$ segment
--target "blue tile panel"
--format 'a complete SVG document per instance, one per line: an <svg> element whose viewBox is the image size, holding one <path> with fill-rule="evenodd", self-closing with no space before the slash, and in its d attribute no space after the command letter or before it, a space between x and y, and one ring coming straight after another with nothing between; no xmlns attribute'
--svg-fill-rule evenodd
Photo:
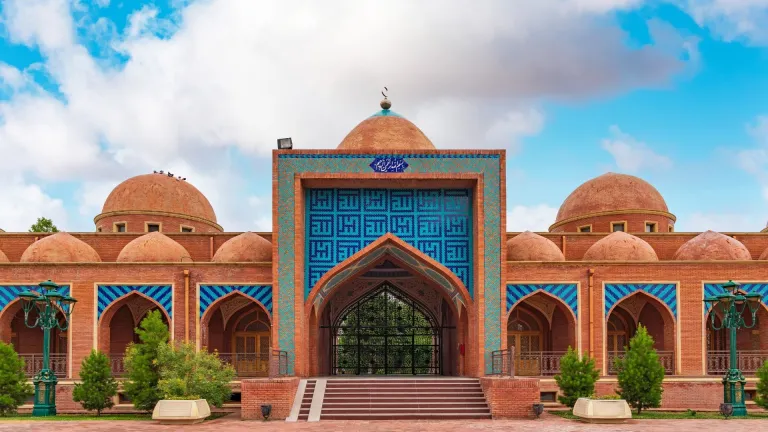
<svg viewBox="0 0 768 432"><path fill-rule="evenodd" d="M506 290L506 312L508 313L517 302L524 297L538 291L542 291L550 294L558 298L564 302L573 313L575 317L578 317L578 286L574 283L568 284L508 284Z"/></svg>
<svg viewBox="0 0 768 432"><path fill-rule="evenodd" d="M7 306L15 300L18 299L18 294L24 291L30 291L39 293L40 287L37 285L0 285L0 312ZM70 291L70 287L67 285L61 285L57 291L63 295L69 295Z"/></svg>
<svg viewBox="0 0 768 432"><path fill-rule="evenodd" d="M607 317L612 307L617 304L620 300L637 291L642 291L654 297L668 306L676 319L678 318L677 299L677 288L676 284L665 283L663 284L640 284L632 283L630 284L605 284L605 315Z"/></svg>
<svg viewBox="0 0 768 432"><path fill-rule="evenodd" d="M213 302L235 291L240 292L260 302L271 316L272 312L272 285L200 285L200 305L199 316L202 317L204 313Z"/></svg>
<svg viewBox="0 0 768 432"><path fill-rule="evenodd" d="M450 269L464 284L472 295L472 211L470 190L384 189L308 189L306 193L306 239L305 264L307 278L305 284L305 299L321 277L335 266L387 233L392 233Z"/></svg>
<svg viewBox="0 0 768 432"><path fill-rule="evenodd" d="M349 173L371 173L370 165L376 158L401 157L408 162L408 173L434 173L449 174L474 173L483 175L483 199L481 203L484 215L483 226L485 245L484 260L476 264L484 267L484 277L481 281L485 290L485 369L491 371L491 352L501 348L501 304L498 300L501 295L501 249L503 245L501 221L501 174L503 170L500 153L461 153L368 154L320 153L286 153L277 154L277 213L278 229L276 233L279 249L274 259L278 269L279 292L275 293L278 302L279 318L278 340L280 348L293 354L295 343L295 311L294 307L295 289L305 290L295 285L295 215L296 201L294 180L297 174L306 173L340 174ZM293 373L293 363L289 363L289 373Z"/></svg>
<svg viewBox="0 0 768 432"><path fill-rule="evenodd" d="M173 318L173 303L172 305L173 292L172 285L97 285L97 314L99 319L103 312L114 302L119 298L133 292L138 292L156 301L164 310L167 314L169 318Z"/></svg>
<svg viewBox="0 0 768 432"><path fill-rule="evenodd" d="M756 283L743 283L740 289L745 292L756 292L762 295L762 303L768 307L768 282L758 282ZM704 284L704 298L724 293L725 291L721 285L727 282L720 283L712 283ZM709 311L711 307L705 303L702 304L705 316Z"/></svg>

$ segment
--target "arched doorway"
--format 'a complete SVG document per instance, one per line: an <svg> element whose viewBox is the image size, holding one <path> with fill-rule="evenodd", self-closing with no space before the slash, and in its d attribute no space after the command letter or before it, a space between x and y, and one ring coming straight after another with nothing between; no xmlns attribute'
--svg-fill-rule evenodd
<svg viewBox="0 0 768 432"><path fill-rule="evenodd" d="M169 327L169 319L165 311L153 300L139 293L132 292L109 305L102 314L99 320L99 350L109 355L113 375L120 376L125 375L124 361L126 350L130 344L141 342L135 330L146 316L152 311L159 310L164 324ZM173 331L169 328L169 338L171 333Z"/></svg>
<svg viewBox="0 0 768 432"><path fill-rule="evenodd" d="M330 327L331 365L331 375L443 375L442 348L443 332L455 328L442 326L428 309L389 281L385 281L341 312Z"/></svg>
<svg viewBox="0 0 768 432"><path fill-rule="evenodd" d="M270 315L262 305L254 300L238 292L233 292L212 304L205 312L201 320L202 337L201 342L202 348L210 352L217 352L221 359L231 364L239 377L269 376L272 361L272 328Z"/></svg>
<svg viewBox="0 0 768 432"><path fill-rule="evenodd" d="M560 370L560 360L569 347L577 348L576 339L576 321L572 312L561 300L542 292L537 292L516 303L509 313L507 324L507 347L514 348L515 356L515 374L522 376L549 376L556 375Z"/></svg>
<svg viewBox="0 0 768 432"><path fill-rule="evenodd" d="M363 374L425 374L456 375L473 372L478 365L471 362L477 348L467 342L477 343L476 338L469 337L476 322L473 318L472 300L463 284L451 271L392 234L387 234L332 269L321 277L310 292L305 305L306 321L309 325L305 355L309 360L304 374L312 376L351 372ZM336 355L351 350L338 345L349 345L351 339L339 339L339 335L352 334L360 335L356 341L358 353L387 349L371 368L369 356L367 366L361 356L361 362L341 364L341 360L348 360L350 354ZM400 338L411 353L424 353L429 345L431 352L428 365L423 354L408 357L398 360L390 355L390 340L396 344ZM374 326L351 324L347 315L358 306L379 317L370 319ZM398 306L414 315L408 325L401 316L402 326L388 319L389 304L395 312ZM387 311L372 305L387 303ZM412 340L406 344L406 336ZM410 333L402 334L401 329Z"/></svg>
<svg viewBox="0 0 768 432"><path fill-rule="evenodd" d="M756 312L756 324L750 329L742 329L737 332L736 343L738 367L745 375L754 375L759 367L768 361L768 308L764 305ZM730 332L727 328L716 331L712 329L712 314L717 327L721 327L723 315L719 312L711 311L706 316L705 324L706 332L706 372L710 375L724 375L730 367ZM751 314L747 307L742 313L742 318L747 325L752 325L752 319Z"/></svg>
<svg viewBox="0 0 768 432"><path fill-rule="evenodd" d="M25 373L29 378L42 369L43 365L43 352L44 340L43 331L39 328L29 328L25 323L25 316L20 302L17 301L6 308L3 314L3 321L10 318L9 333L6 342L11 343L14 349L25 362ZM49 343L49 350L50 368L58 378L65 378L68 374L68 332L53 328L51 332L51 337ZM38 311L34 307L30 310L27 322L34 323L38 318ZM62 327L66 325L62 320L61 323ZM57 318L62 318L60 313Z"/></svg>
<svg viewBox="0 0 768 432"><path fill-rule="evenodd" d="M617 375L616 360L623 358L630 340L635 334L640 324L646 327L648 334L652 337L659 359L665 370L665 374L674 374L676 369L676 323L671 311L658 299L641 291L637 291L624 298L613 306L605 323L606 327L605 349L608 375Z"/></svg>

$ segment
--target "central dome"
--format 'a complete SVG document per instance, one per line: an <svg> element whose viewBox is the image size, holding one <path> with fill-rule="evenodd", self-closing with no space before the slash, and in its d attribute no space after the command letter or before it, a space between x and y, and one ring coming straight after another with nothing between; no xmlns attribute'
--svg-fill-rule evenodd
<svg viewBox="0 0 768 432"><path fill-rule="evenodd" d="M382 110L376 113L359 124L347 135L337 148L339 150L373 150L378 151L401 150L436 150L435 146L416 125L398 114L390 110L391 104L388 99L384 99L381 103Z"/></svg>

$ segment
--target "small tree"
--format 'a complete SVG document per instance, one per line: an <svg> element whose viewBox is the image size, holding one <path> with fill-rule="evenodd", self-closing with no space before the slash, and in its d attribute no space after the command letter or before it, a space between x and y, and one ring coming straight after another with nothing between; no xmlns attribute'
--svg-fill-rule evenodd
<svg viewBox="0 0 768 432"><path fill-rule="evenodd" d="M225 364L220 360L217 354L204 351L197 352L194 345L188 343L173 345L169 343L160 347L159 354L159 362L161 366L161 378L159 382L159 388L166 399L205 399L210 405L221 407L231 394L230 381L235 377L235 370L231 365Z"/></svg>
<svg viewBox="0 0 768 432"><path fill-rule="evenodd" d="M579 397L589 397L594 394L595 388L595 384L599 377L599 373L595 366L594 359L584 356L581 359L576 351L569 347L567 353L561 358L560 365L561 373L555 376L555 380L562 394L558 399L562 404L572 408Z"/></svg>
<svg viewBox="0 0 768 432"><path fill-rule="evenodd" d="M127 374L124 386L125 392L131 400L135 408L142 411L151 411L158 401L162 398L162 394L158 388L160 366L158 362L158 350L167 343L169 335L168 327L164 324L160 312L156 310L149 313L141 322L139 327L135 330L139 337L141 343L129 345L126 350L125 365Z"/></svg>
<svg viewBox="0 0 768 432"><path fill-rule="evenodd" d="M768 360L757 370L756 374L758 381L756 389L756 401L757 405L763 408L768 409Z"/></svg>
<svg viewBox="0 0 768 432"><path fill-rule="evenodd" d="M37 222L30 227L29 232L42 233L59 232L58 228L53 224L52 220L44 217L37 218Z"/></svg>
<svg viewBox="0 0 768 432"><path fill-rule="evenodd" d="M12 345L0 342L0 416L6 416L16 412L17 408L25 402L27 398L33 394L33 387L27 383L27 379L24 372L24 361L14 350Z"/></svg>
<svg viewBox="0 0 768 432"><path fill-rule="evenodd" d="M636 333L631 339L624 359L617 360L616 365L618 372L619 395L640 414L643 409L659 407L663 390L662 385L665 371L653 346L654 342L644 326L639 325Z"/></svg>
<svg viewBox="0 0 768 432"><path fill-rule="evenodd" d="M99 417L102 410L112 407L114 404L112 397L117 394L118 385L112 376L109 358L103 353L96 350L92 350L89 356L83 360L80 372L80 376L82 383L76 384L73 393L73 400L80 403L84 409L91 411L96 410Z"/></svg>

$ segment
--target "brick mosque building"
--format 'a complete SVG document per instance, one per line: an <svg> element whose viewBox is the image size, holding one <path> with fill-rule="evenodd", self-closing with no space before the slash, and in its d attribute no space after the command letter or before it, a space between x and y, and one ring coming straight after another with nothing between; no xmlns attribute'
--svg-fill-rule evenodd
<svg viewBox="0 0 768 432"><path fill-rule="evenodd" d="M663 405L672 408L717 408L723 394L719 379L727 367L726 334L708 330L709 313L701 300L732 278L768 298L768 233L679 233L673 228L676 220L659 191L638 177L608 173L579 185L564 201L548 233L506 232L506 171L504 150L440 150L411 122L391 111L385 98L381 110L355 127L340 144L325 150L276 149L273 154L273 231L233 233L218 224L214 208L192 182L162 171L129 178L110 193L91 233L0 233L0 340L13 343L32 373L41 363L42 331L25 327L17 293L50 278L77 300L69 331L54 333L51 347L53 369L59 377L59 410L78 409L69 396L84 357L95 348L111 355L114 374L122 375L124 348L136 339L133 330L148 311L159 310L171 328L172 339L217 352L239 372L232 403L271 400L284 418L297 400L311 401L318 377L396 374L480 378L492 374L494 353L515 346L515 375L515 385L498 388L490 380L482 381L483 393L495 415L505 415L498 406L507 394L528 401L554 401L559 359L569 346L595 358L602 375L597 391L610 394L616 386L614 362L640 323L648 327L667 373ZM768 308L759 309L757 327L739 332L740 364L749 376L768 355ZM115 409L130 407L122 394ZM306 418L310 402L303 403L300 413ZM748 396L756 383L749 377Z"/></svg>

